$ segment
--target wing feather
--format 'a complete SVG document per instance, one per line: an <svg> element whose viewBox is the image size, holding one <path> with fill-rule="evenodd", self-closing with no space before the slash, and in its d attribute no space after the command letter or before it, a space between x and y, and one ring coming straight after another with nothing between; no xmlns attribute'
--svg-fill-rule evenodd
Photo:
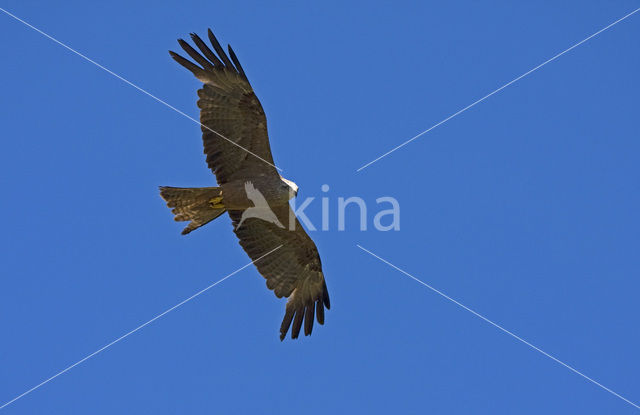
<svg viewBox="0 0 640 415"><path fill-rule="evenodd" d="M219 66L221 67L225 65L221 62L218 58L197 34L191 33L190 35L193 41L200 50L214 66Z"/></svg>
<svg viewBox="0 0 640 415"><path fill-rule="evenodd" d="M178 39L178 43L187 54L198 63L206 70L210 70L214 68L214 64L213 64L208 60L201 55L186 42L182 39Z"/></svg>
<svg viewBox="0 0 640 415"><path fill-rule="evenodd" d="M229 56L230 56L234 64L238 71L244 78L248 83L248 80L244 71L236 55L231 46L232 45L228 45Z"/></svg>
<svg viewBox="0 0 640 415"><path fill-rule="evenodd" d="M304 310L301 310L297 309L296 311L295 318L293 322L292 330L291 334L291 338L294 339L298 338L301 327L303 322L304 316Z"/></svg>
<svg viewBox="0 0 640 415"><path fill-rule="evenodd" d="M169 51L169 52L173 59L183 66L187 69L191 71L195 76L199 78L204 73L203 69L199 67L183 57L176 53L172 51Z"/></svg>
<svg viewBox="0 0 640 415"><path fill-rule="evenodd" d="M232 68L233 68L233 64L232 63L224 52L224 51L217 39L211 30L212 29L208 29L208 36L210 41L216 52L224 62L225 66Z"/></svg>
<svg viewBox="0 0 640 415"><path fill-rule="evenodd" d="M177 40L180 46L198 65L171 50L170 55L181 65L193 73L204 85L198 92L199 99L197 104L200 109L200 121L202 128L204 149L208 166L214 173L220 185L232 180L254 177L258 175L278 175L273 160L268 137L266 117L260 102L252 89L235 53L230 48L230 53L235 64L228 57L209 28L208 35L215 53L196 35L192 33L191 38L202 54L182 39Z"/></svg>
<svg viewBox="0 0 640 415"><path fill-rule="evenodd" d="M246 219L239 228L242 217L242 211L229 211L237 237L245 252L254 260L279 246L281 246L269 255L255 262L257 269L266 280L267 287L275 292L275 296L288 298L280 330L280 337L282 341L291 327L291 338L297 338L304 322L304 334L311 335L313 327L314 315L319 324L324 324L324 308L330 308L329 297L318 252L314 243L296 219L292 229L282 228L273 223L257 218ZM288 205L271 208L281 224L289 224L289 218L296 218Z"/></svg>

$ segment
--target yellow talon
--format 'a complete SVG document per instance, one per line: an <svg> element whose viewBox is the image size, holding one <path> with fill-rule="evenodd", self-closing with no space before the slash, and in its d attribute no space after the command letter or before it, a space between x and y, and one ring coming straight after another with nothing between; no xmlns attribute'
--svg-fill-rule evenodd
<svg viewBox="0 0 640 415"><path fill-rule="evenodd" d="M211 207L215 209L219 209L224 208L224 206L222 202L223 198L224 197L220 196L218 197L212 198L209 202Z"/></svg>

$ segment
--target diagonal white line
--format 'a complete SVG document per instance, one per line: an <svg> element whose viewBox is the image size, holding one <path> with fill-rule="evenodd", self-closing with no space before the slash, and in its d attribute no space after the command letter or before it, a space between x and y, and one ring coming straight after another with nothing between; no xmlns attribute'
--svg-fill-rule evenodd
<svg viewBox="0 0 640 415"><path fill-rule="evenodd" d="M153 322L198 296L212 288L251 265L282 247L281 245L268 252L257 259L248 263L217 281L177 304L144 323L104 346L54 375L50 377L28 390L0 406L0 410L37 389L73 368L96 355Z"/></svg>
<svg viewBox="0 0 640 415"><path fill-rule="evenodd" d="M404 142L357 169L356 172L359 172L376 162L410 143L425 134L455 117L469 109L505 88L523 78L542 67L601 33L622 21L626 19L640 10L639 8L633 11L584 39L565 50L542 63L514 79L503 85L497 89L458 111L422 132Z"/></svg>
<svg viewBox="0 0 640 415"><path fill-rule="evenodd" d="M617 393L591 378L569 365L563 362L508 330L452 298L407 272L377 255L358 244L356 244L357 247L384 263L438 294L488 323L535 350L596 385L640 410L640 406L629 400Z"/></svg>
<svg viewBox="0 0 640 415"><path fill-rule="evenodd" d="M240 145L218 132L205 125L201 124L199 121L164 101L128 80L79 52L62 42L32 25L4 9L0 7L0 10L9 16L25 25L63 47L110 74L131 86L160 103L171 109L181 115L198 124L202 127L221 137L227 141L275 168L280 171L284 171L283 170L249 150Z"/></svg>

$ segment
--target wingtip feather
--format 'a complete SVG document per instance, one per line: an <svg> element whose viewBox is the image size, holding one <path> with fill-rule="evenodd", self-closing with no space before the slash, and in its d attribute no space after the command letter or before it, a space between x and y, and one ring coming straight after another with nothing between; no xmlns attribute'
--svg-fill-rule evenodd
<svg viewBox="0 0 640 415"><path fill-rule="evenodd" d="M324 324L324 306L322 302L318 300L315 304L316 308L316 318L319 324L322 325Z"/></svg>
<svg viewBox="0 0 640 415"><path fill-rule="evenodd" d="M280 341L284 340L289 329L293 318L294 316L295 310L288 306L285 312L285 315L281 324L280 331Z"/></svg>
<svg viewBox="0 0 640 415"><path fill-rule="evenodd" d="M323 289L322 300L324 304L327 309L330 309L330 300L327 287L326 285L326 281L324 282L323 283Z"/></svg>
<svg viewBox="0 0 640 415"><path fill-rule="evenodd" d="M237 72L248 82L247 76L246 75L236 55L231 46L232 45L228 45L228 49L229 55L235 66Z"/></svg>
<svg viewBox="0 0 640 415"><path fill-rule="evenodd" d="M304 317L304 310L297 309L296 312L295 318L293 322L291 334L291 338L293 339L297 339L298 338Z"/></svg>
<svg viewBox="0 0 640 415"><path fill-rule="evenodd" d="M311 335L313 327L314 320L315 302L307 306L305 312L304 321L305 319L305 336L307 336Z"/></svg>
<svg viewBox="0 0 640 415"><path fill-rule="evenodd" d="M188 60L177 53L173 51L169 50L169 53L172 58L178 63L193 73L196 77L203 72L203 69Z"/></svg>
<svg viewBox="0 0 640 415"><path fill-rule="evenodd" d="M211 43L214 49L224 63L225 67L229 67L229 69L233 69L233 65L226 54L215 36L210 28L208 30L208 36Z"/></svg>

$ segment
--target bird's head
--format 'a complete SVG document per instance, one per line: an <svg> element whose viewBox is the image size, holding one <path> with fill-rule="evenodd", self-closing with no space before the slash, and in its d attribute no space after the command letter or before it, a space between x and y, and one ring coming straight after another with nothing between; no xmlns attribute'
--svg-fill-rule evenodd
<svg viewBox="0 0 640 415"><path fill-rule="evenodd" d="M292 181L286 179L281 176L280 177L281 179L291 191L293 196L291 197L293 197L297 196L298 188L297 184L296 184Z"/></svg>

